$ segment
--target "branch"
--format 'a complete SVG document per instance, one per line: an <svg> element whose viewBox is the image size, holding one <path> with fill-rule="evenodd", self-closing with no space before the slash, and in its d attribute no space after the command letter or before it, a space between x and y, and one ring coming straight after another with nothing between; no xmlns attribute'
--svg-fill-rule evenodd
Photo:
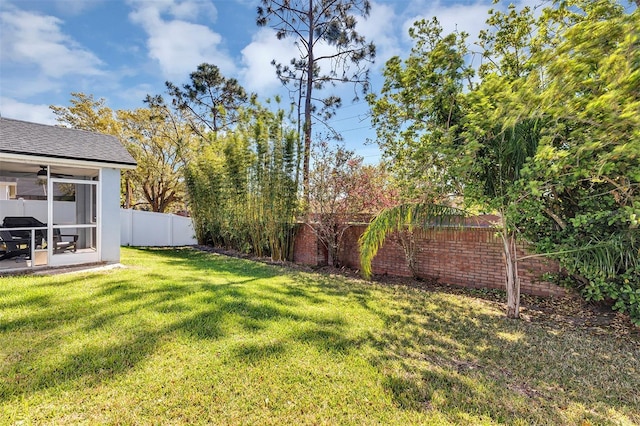
<svg viewBox="0 0 640 426"><path fill-rule="evenodd" d="M336 54L316 57L316 60L333 59L343 56L358 52L359 51L363 49L363 48L358 49L354 48L355 49L351 49L337 52Z"/></svg>
<svg viewBox="0 0 640 426"><path fill-rule="evenodd" d="M566 222L556 214L547 207L544 207L544 212L554 220L560 227L563 231L566 227Z"/></svg>

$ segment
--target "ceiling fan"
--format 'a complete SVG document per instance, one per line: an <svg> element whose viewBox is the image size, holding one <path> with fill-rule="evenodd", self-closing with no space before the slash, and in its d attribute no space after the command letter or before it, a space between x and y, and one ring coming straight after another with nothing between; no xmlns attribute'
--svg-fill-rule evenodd
<svg viewBox="0 0 640 426"><path fill-rule="evenodd" d="M41 169L37 172L36 177L36 179L41 180L46 180L47 178L47 166L39 166ZM58 173L50 173L51 178L52 177L58 178L67 177L73 177L73 175Z"/></svg>

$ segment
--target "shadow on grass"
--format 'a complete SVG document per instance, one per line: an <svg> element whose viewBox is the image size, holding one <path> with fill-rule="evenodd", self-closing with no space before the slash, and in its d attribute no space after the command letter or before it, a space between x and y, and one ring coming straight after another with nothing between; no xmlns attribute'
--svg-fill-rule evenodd
<svg viewBox="0 0 640 426"><path fill-rule="evenodd" d="M249 337L282 320L298 323L313 324L316 319L291 311L296 305L311 303L328 303L325 299L314 296L303 289L290 290L272 283L256 284L259 280L267 280L279 276L277 269L256 263L186 250L135 250L140 254L149 253L161 264L171 264L166 268L154 265L147 271L142 265L113 273L42 277L32 284L39 294L28 294L30 288L24 287L25 295L9 302L0 301L5 308L26 307L20 311L0 319L0 342L14 342L13 346L0 367L0 400L8 400L69 383L73 386L91 386L127 372L158 350L158 341L179 333L193 338L214 341L226 336L230 326L235 334L245 330ZM292 338L305 343L314 344L331 351L346 351L352 343L341 337L340 327L345 325L336 319L319 318L316 326ZM273 357L286 351L286 342L264 344L249 341L235 348L235 356L244 362ZM148 323L147 318L151 313L161 316L161 324ZM78 343L64 342L60 335L78 336ZM94 335L101 336L97 343L91 340ZM201 279L182 279L184 275Z"/></svg>
<svg viewBox="0 0 640 426"><path fill-rule="evenodd" d="M0 302L0 309L7 309L19 307L27 307L36 309L42 307L49 305L51 298L49 295L36 294L34 295L29 295L21 297L20 296L16 298L12 301ZM4 294L0 296L1 299L8 292L4 292Z"/></svg>
<svg viewBox="0 0 640 426"><path fill-rule="evenodd" d="M268 343L242 343L234 349L234 355L237 359L241 359L244 363L253 364L266 360L279 357L287 352L287 346L282 342L270 342Z"/></svg>
<svg viewBox="0 0 640 426"><path fill-rule="evenodd" d="M364 344L364 340L361 338L353 338L345 337L339 327L336 332L336 327L315 326L303 331L295 336L295 338L302 342L312 344L322 350L334 353L345 353L350 351L359 349Z"/></svg>
<svg viewBox="0 0 640 426"><path fill-rule="evenodd" d="M454 423L487 421L513 423L515 418L527 423L608 423L607 413L613 412L640 421L637 393L640 383L637 374L640 349L631 345L573 331L554 334L534 324L505 320L500 310L467 298L407 289L282 270L272 266L190 250L131 250L138 265L118 273L85 275L80 288L73 276L59 277L51 283L37 281L38 294L29 294L28 288L8 302L0 301L5 310L26 306L28 313L0 319L0 342L29 341L28 347L12 347L0 368L0 398L9 401L45 389L70 384L77 387L98 384L130 370L158 351L159 342L177 333L212 343L233 333L244 336L232 349L232 357L244 363L257 363L286 356L291 344L301 343L335 355L366 349L366 361L383 374L382 386L399 409L425 413L436 409ZM344 318L340 309L344 304L359 306L382 324L353 334L358 318ZM62 344L60 335L66 332L76 333L85 340L80 347L47 361L53 347ZM291 333L266 343L259 338L269 328L281 322L291 322ZM98 345L82 333L101 333L112 328L118 332L123 322L130 325L126 332ZM80 292L68 300L60 295L66 292ZM577 353L567 365L567 351ZM597 360L604 354L609 358L604 365ZM63 327L75 326L74 331L63 331ZM151 256L154 265L144 269ZM311 308L322 308L321 312L311 313ZM92 290L81 294L83 287Z"/></svg>
<svg viewBox="0 0 640 426"><path fill-rule="evenodd" d="M370 336L371 343L378 351L370 360L388 376L384 386L390 391L397 406L403 409L423 411L437 410L453 423L485 422L512 423L517 419L527 424L615 424L619 422L633 424L640 419L639 376L633 373L640 365L637 360L640 353L639 347L577 330L567 330L563 333L551 333L544 327L483 312L471 306L463 306L447 301L447 297L435 293L423 295L427 303L418 303L399 309L397 314L385 315L385 329ZM437 299L435 308L430 302Z"/></svg>
<svg viewBox="0 0 640 426"><path fill-rule="evenodd" d="M110 345L94 344L87 344L79 351L68 356L61 362L43 371L38 372L30 384L31 390L39 390L58 386L73 381L79 381L78 386L93 386L106 381L115 375L128 371L156 350L158 340L163 332L142 332L135 334L133 338L124 342Z"/></svg>
<svg viewBox="0 0 640 426"><path fill-rule="evenodd" d="M392 375L386 378L384 385L390 390L397 405L401 408L407 410L419 411L433 409L435 405L435 397L444 401L455 401L458 406L459 394L463 394L467 396L467 401L478 401L479 405L483 404L483 396L477 392L461 379L445 372L437 371L425 371L421 374L412 376L407 374L404 377Z"/></svg>
<svg viewBox="0 0 640 426"><path fill-rule="evenodd" d="M330 352L357 350L365 346L376 349L367 359L388 377L384 385L399 408L421 411L438 410L454 423L469 422L469 416L477 421L512 422L517 418L527 423L612 423L612 413L631 423L640 421L639 371L640 345L596 335L580 330L549 330L541 325L505 319L502 306L459 296L412 290L399 286L381 286L335 277L292 272L288 276L293 284L275 287L259 294L259 299L282 305L320 305L334 303L336 299L354 302L383 321L384 327L357 338L347 337L350 324L342 321L299 317L294 320L311 320L313 324L294 335L295 339ZM245 262L232 259L224 263L228 272L246 271ZM281 273L275 268L255 263L250 267L256 274L267 269L269 277ZM272 319L288 315L285 310L274 313ZM382 295L386 303L376 303ZM568 361L567 352L574 354Z"/></svg>

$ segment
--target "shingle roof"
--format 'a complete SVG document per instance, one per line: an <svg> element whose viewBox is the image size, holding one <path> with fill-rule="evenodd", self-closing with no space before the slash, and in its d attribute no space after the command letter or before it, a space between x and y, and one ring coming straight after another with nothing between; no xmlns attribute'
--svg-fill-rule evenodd
<svg viewBox="0 0 640 426"><path fill-rule="evenodd" d="M136 162L116 137L93 132L34 123L0 117L0 153L6 153L78 160L92 161L129 166L135 166Z"/></svg>

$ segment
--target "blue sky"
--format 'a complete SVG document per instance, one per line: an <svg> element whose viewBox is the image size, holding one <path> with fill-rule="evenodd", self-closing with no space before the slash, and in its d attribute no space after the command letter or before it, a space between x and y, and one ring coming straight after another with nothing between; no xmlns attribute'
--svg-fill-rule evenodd
<svg viewBox="0 0 640 426"><path fill-rule="evenodd" d="M146 95L165 94L165 80L182 85L201 62L216 64L225 76L237 78L248 91L257 92L262 100L277 94L285 94L270 63L273 58L287 64L295 51L291 40L278 41L271 28L258 28L255 23L257 0L0 0L0 114L5 117L49 124L56 123L48 105L69 106L70 92L81 92L103 98L111 109L132 109L145 106L142 101ZM396 54L405 58L412 47L406 31L416 19L438 16L446 31L465 30L474 37L483 26L489 9L494 6L491 0L466 1L462 0L373 0L371 15L358 23L359 31L377 46L376 62L371 66L372 90L377 92L382 84L381 72L385 61ZM367 117L368 107L363 101L352 103L352 87L342 87L334 91L343 97L343 107L330 124L342 134L348 147L364 157L366 162L373 163L379 159L378 146L364 142L375 137ZM520 0L515 3L534 5L542 0Z"/></svg>

